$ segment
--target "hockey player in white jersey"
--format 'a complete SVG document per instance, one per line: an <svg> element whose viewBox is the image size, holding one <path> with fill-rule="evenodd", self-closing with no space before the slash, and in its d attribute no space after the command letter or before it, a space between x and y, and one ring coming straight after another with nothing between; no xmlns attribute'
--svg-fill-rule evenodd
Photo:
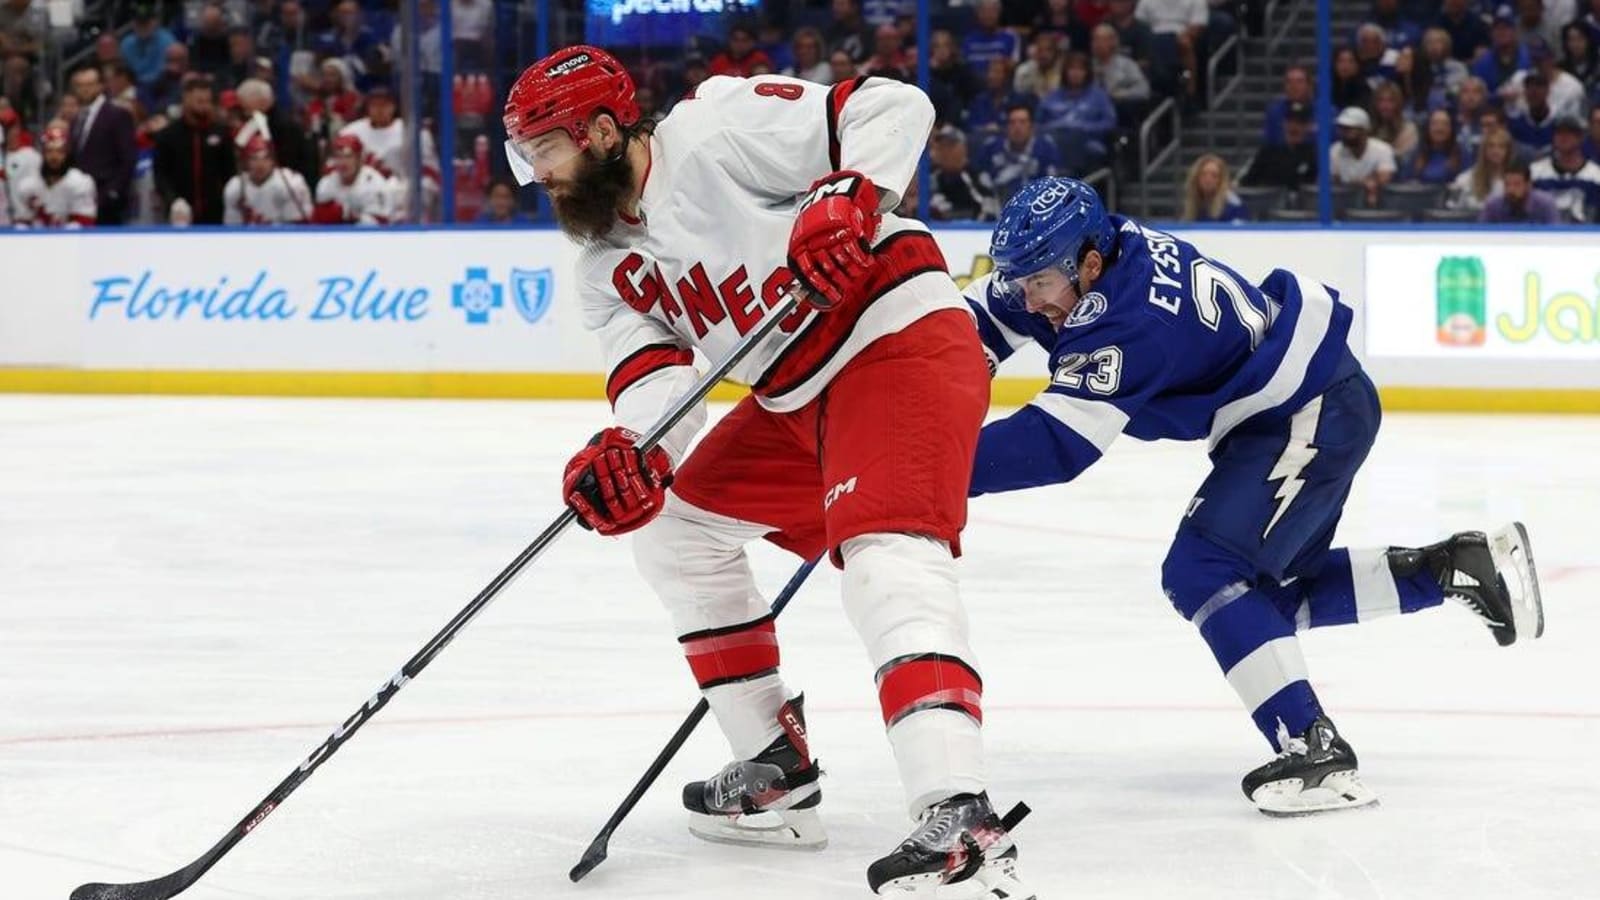
<svg viewBox="0 0 1600 900"><path fill-rule="evenodd" d="M393 189L391 181L363 161L363 145L354 134L342 134L334 138L330 150L330 170L318 181L313 219L320 224L344 224L381 225L389 222Z"/></svg>
<svg viewBox="0 0 1600 900"><path fill-rule="evenodd" d="M312 205L311 196L303 176L292 170L277 166L271 144L259 135L249 138L242 153L246 171L231 178L224 188L224 224L266 225L301 224L309 222Z"/></svg>
<svg viewBox="0 0 1600 900"><path fill-rule="evenodd" d="M17 186L18 225L47 228L78 228L94 226L97 210L95 185L92 178L69 164L70 137L68 127L57 120L46 127L41 137L41 166L38 172L24 177Z"/></svg>
<svg viewBox="0 0 1600 900"><path fill-rule="evenodd" d="M508 155L519 181L543 183L565 232L583 245L578 274L585 323L603 343L615 420L568 463L562 490L585 526L605 535L634 531L636 563L665 603L693 674L733 751L734 760L711 778L684 787L693 832L710 840L821 847L819 770L810 753L801 701L781 681L775 623L754 584L743 545L762 537L805 558L826 552L843 571L843 605L867 651L885 724L916 827L898 848L868 867L868 884L877 894L1028 899L1016 876L1014 841L987 798L981 744L982 688L957 587L956 564L975 440L988 397L988 372L965 306L925 225L890 214L912 177L933 120L931 101L914 86L863 77L829 87L778 76L709 78L657 125L642 119L627 71L601 49L576 45L537 61L515 83L506 106ZM733 371L752 391L689 453L687 445L705 421L703 406L646 454L634 439L696 381L692 349L720 359L799 281L808 300Z"/></svg>
<svg viewBox="0 0 1600 900"><path fill-rule="evenodd" d="M396 100L388 87L380 85L370 90L366 99L366 116L345 126L339 135L353 135L360 141L364 150L364 161L381 175L392 180L391 208L396 214L407 208L412 167L408 164L409 150L406 139L404 120L399 116ZM419 136L421 147L421 197L423 220L432 222L440 193L441 169L439 156L432 134L423 128Z"/></svg>
<svg viewBox="0 0 1600 900"><path fill-rule="evenodd" d="M0 224L8 225L20 219L22 209L17 191L18 186L29 176L38 172L42 164L41 155L31 142L31 138L23 127L17 114L12 108L0 109L0 156L5 164L0 169Z"/></svg>

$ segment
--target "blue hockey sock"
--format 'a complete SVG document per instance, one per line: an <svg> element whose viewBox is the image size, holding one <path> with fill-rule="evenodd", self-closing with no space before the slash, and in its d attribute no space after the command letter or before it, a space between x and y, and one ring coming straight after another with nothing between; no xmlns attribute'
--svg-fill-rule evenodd
<svg viewBox="0 0 1600 900"><path fill-rule="evenodd" d="M1361 550L1335 549L1328 552L1326 564L1317 576L1299 579L1289 584L1266 589L1277 609L1300 629L1364 622L1387 615L1410 613L1440 605L1444 598L1443 590L1425 569L1408 577L1398 577L1390 570L1385 550Z"/></svg>

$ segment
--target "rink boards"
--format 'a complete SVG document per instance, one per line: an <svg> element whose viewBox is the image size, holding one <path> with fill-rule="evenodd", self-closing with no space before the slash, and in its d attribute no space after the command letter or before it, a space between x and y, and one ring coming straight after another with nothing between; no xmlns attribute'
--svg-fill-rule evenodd
<svg viewBox="0 0 1600 900"><path fill-rule="evenodd" d="M289 231L97 231L15 234L0 240L0 391L31 392L590 398L603 397L603 365L596 342L583 328L575 278L576 247L552 230L390 230L308 229ZM1357 313L1351 344L1365 359L1391 408L1600 412L1600 244L1591 231L1275 229L1240 227L1174 231L1252 279L1283 266L1330 284ZM988 271L988 230L953 228L936 232L951 269L963 283ZM1024 403L1040 385L1041 354L1012 362L995 385L997 403ZM741 292L729 289L721 302L737 302Z"/></svg>

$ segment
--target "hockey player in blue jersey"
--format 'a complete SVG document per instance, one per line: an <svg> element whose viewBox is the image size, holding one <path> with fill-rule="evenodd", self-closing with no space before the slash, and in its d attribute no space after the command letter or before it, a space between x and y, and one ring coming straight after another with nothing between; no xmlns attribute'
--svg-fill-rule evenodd
<svg viewBox="0 0 1600 900"><path fill-rule="evenodd" d="M1213 468L1188 505L1162 567L1161 586L1177 611L1196 626L1277 757L1245 775L1242 789L1263 813L1289 815L1363 806L1377 798L1359 779L1356 756L1325 713L1308 679L1296 631L1430 609L1450 597L1480 616L1502 646L1543 633L1542 608L1526 530L1516 523L1493 535L1465 531L1429 547L1356 550L1329 546L1354 478L1374 442L1381 416L1377 392L1346 344L1352 311L1326 286L1278 268L1257 286L1183 240L1107 213L1092 187L1065 177L1032 181L1007 203L991 241L995 270L966 289L993 368L1030 341L1048 352L1051 382L1030 404L982 429L975 467L973 496L1070 481L1097 460L1114 438L1207 440Z"/></svg>

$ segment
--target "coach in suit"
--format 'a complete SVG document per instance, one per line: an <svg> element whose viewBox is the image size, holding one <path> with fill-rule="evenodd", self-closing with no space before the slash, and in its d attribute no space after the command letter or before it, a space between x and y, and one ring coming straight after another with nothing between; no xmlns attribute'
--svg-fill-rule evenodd
<svg viewBox="0 0 1600 900"><path fill-rule="evenodd" d="M74 165L93 178L97 187L98 225L122 225L126 217L137 154L133 116L105 95L99 71L91 63L72 73L70 87L83 109L70 125Z"/></svg>

